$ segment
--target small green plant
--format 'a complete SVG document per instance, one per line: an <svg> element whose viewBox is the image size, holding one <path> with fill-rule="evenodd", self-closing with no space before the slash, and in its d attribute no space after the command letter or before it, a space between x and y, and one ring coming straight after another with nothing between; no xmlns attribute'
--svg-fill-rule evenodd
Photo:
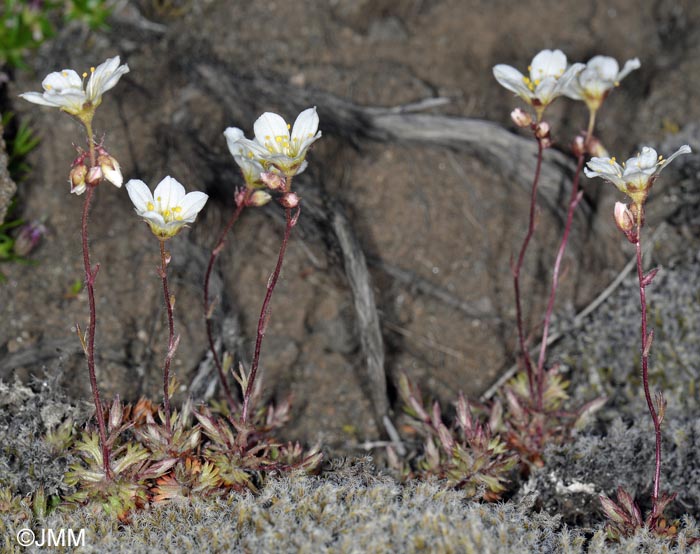
<svg viewBox="0 0 700 554"><path fill-rule="evenodd" d="M409 420L408 426L425 441L421 453L408 463L400 460L391 446L388 450L390 466L404 478L424 478L431 476L446 480L448 486L463 490L470 498L482 498L489 501L498 500L505 491L513 469L517 466L519 458L498 435L492 433L489 424L480 422L472 413L472 408L461 392L456 403L455 423L449 428L444 422L441 408L437 401L432 403L424 401L420 389L402 373L399 383L399 393Z"/></svg>

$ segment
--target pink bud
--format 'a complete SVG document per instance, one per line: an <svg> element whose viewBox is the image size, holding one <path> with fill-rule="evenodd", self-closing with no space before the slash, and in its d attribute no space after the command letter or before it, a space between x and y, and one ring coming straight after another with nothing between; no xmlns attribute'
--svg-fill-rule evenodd
<svg viewBox="0 0 700 554"><path fill-rule="evenodd" d="M510 115L513 122L519 127L527 127L531 125L533 120L531 114L525 111L520 108L517 108L512 111Z"/></svg>
<svg viewBox="0 0 700 554"><path fill-rule="evenodd" d="M93 186L97 186L101 181L103 177L103 173L100 166L94 166L89 168L85 181L87 185Z"/></svg>
<svg viewBox="0 0 700 554"><path fill-rule="evenodd" d="M535 130L535 134L536 138L541 139L550 139L551 126L546 121L542 121L536 125Z"/></svg>
<svg viewBox="0 0 700 554"><path fill-rule="evenodd" d="M248 205L258 207L262 206L268 203L272 198L270 194L265 191L261 190L256 190L251 196L248 202Z"/></svg>
<svg viewBox="0 0 700 554"><path fill-rule="evenodd" d="M577 135L574 140L572 144L572 151L575 156L579 157L585 155L586 151L586 145L584 137L581 135Z"/></svg>
<svg viewBox="0 0 700 554"><path fill-rule="evenodd" d="M635 223L633 215L626 204L621 202L616 202L614 209L614 217L617 227L626 234L633 230Z"/></svg>
<svg viewBox="0 0 700 554"><path fill-rule="evenodd" d="M289 209L297 207L301 199L296 193L292 192L288 192L281 197L279 201L284 207Z"/></svg>
<svg viewBox="0 0 700 554"><path fill-rule="evenodd" d="M260 178L267 187L272 190L280 190L284 191L286 188L286 182L284 178L280 175L276 173L270 172L263 172L260 174Z"/></svg>

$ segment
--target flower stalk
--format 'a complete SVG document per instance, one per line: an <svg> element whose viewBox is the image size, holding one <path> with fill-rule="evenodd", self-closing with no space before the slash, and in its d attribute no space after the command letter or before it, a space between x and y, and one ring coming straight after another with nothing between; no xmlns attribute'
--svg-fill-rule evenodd
<svg viewBox="0 0 700 554"><path fill-rule="evenodd" d="M253 394L260 356L262 343L269 320L269 305L280 274L288 242L293 228L297 221L301 209L298 205L296 214L292 215L292 208L285 206L285 215L286 225L275 268L268 281L266 293L262 306L258 322L254 355L243 400L242 421L245 425L247 421L250 407L250 400Z"/></svg>
<svg viewBox="0 0 700 554"><path fill-rule="evenodd" d="M174 331L174 323L173 310L174 298L170 295L167 276L167 267L170 262L170 255L165 248L165 240L159 240L161 260L161 266L159 271L162 281L164 297L167 313L169 329L168 350L164 364L163 375L163 382L164 406L166 429L169 435L171 432L171 411L170 407L169 376L170 365L176 347L176 343Z"/></svg>
<svg viewBox="0 0 700 554"><path fill-rule="evenodd" d="M635 245L637 270L639 287L641 314L641 357L642 379L645 397L653 423L655 435L655 466L652 499L652 517L658 516L658 507L661 465L661 419L654 405L650 392L648 376L648 364L649 352L653 338L653 331L649 333L647 329L647 312L645 288L652 280L644 275L642 254L641 233L643 222L643 206L640 204L636 206L636 228L637 226Z"/></svg>
<svg viewBox="0 0 700 554"><path fill-rule="evenodd" d="M528 381L531 392L535 393L535 386L532 365L524 334L520 286L520 276L526 252L530 241L534 233L536 222L536 207L537 191L541 170L544 149L542 140L538 140L538 152L535 172L532 184L531 191L528 228L525 236L515 265L512 270L516 309L516 321L519 345L524 367L528 377Z"/></svg>
<svg viewBox="0 0 700 554"><path fill-rule="evenodd" d="M99 263L92 268L90 259L88 239L88 219L91 202L95 186L88 186L83 207L81 226L81 237L86 286L88 295L90 317L85 344L85 349L88 365L89 376L95 407L102 454L103 468L106 478L111 478L110 459L110 450L108 444L102 404L96 378L94 348L96 325L96 307L94 291L94 283L99 267ZM88 136L92 147L91 151L95 153L90 132Z"/></svg>
<svg viewBox="0 0 700 554"><path fill-rule="evenodd" d="M205 276L203 291L204 301L204 308L206 328L209 346L226 399L232 412L235 411L237 404L232 394L214 343L211 320L214 307L210 300L209 291L210 279L215 262L224 246L229 232L240 216L247 204L252 194L254 189L247 188L243 196L237 196L237 203L236 208L226 224L214 248L211 253Z"/></svg>

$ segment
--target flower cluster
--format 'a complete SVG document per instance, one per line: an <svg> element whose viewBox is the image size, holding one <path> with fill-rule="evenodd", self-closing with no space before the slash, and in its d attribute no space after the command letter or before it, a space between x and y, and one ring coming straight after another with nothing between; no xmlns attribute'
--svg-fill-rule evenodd
<svg viewBox="0 0 700 554"><path fill-rule="evenodd" d="M251 186L261 186L259 176L262 171L278 172L288 179L304 171L307 164L305 157L310 146L322 136L318 130L319 118L315 107L302 111L296 119L292 128L279 114L264 112L254 123L254 140L247 139L241 129L233 127L226 129L225 135L230 152L241 168L247 183Z"/></svg>
<svg viewBox="0 0 700 554"><path fill-rule="evenodd" d="M560 50L543 50L536 55L528 67L529 76L525 76L517 69L505 64L499 64L493 67L493 75L500 84L520 97L535 109L538 121L541 120L545 108L561 95L577 100L583 100L591 112L595 113L609 93L625 77L632 71L640 67L640 63L637 58L627 61L621 72L617 61L613 58L605 56L594 56L587 64L577 63L567 66L567 56Z"/></svg>

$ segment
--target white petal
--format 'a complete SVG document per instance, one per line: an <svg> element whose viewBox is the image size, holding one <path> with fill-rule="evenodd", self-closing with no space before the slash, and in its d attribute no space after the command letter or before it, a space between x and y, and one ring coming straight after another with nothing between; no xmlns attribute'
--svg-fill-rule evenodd
<svg viewBox="0 0 700 554"><path fill-rule="evenodd" d="M61 105L57 103L52 99L47 99L42 93L32 92L29 92L18 95L22 98L30 102L41 105L53 107L61 107Z"/></svg>
<svg viewBox="0 0 700 554"><path fill-rule="evenodd" d="M641 66L641 64L638 58L634 58L627 61L624 66L622 70L617 74L616 79L618 82L625 78L628 74L637 69Z"/></svg>
<svg viewBox="0 0 700 554"><path fill-rule="evenodd" d="M662 169L678 156L684 154L692 153L692 148L688 145L683 145L674 153L663 161L659 166L659 171Z"/></svg>
<svg viewBox="0 0 700 554"><path fill-rule="evenodd" d="M260 145L271 148L276 151L280 151L278 147L275 138L279 136L288 141L289 137L289 131L286 122L280 115L270 112L265 112L254 122L254 132L256 140Z"/></svg>
<svg viewBox="0 0 700 554"><path fill-rule="evenodd" d="M65 69L59 72L51 72L42 82L42 87L48 91L60 92L69 89L76 89L82 91L83 89L82 79L80 77L74 70Z"/></svg>
<svg viewBox="0 0 700 554"><path fill-rule="evenodd" d="M595 73L600 79L614 83L618 78L619 67L618 63L614 58L606 56L602 56L598 55L590 59L586 65L586 69Z"/></svg>
<svg viewBox="0 0 700 554"><path fill-rule="evenodd" d="M87 94L89 99L93 101L98 100L107 91L114 87L122 76L130 71L127 64L120 66L120 57L118 56L108 59L97 67L90 77L86 89Z"/></svg>
<svg viewBox="0 0 700 554"><path fill-rule="evenodd" d="M319 118L315 107L302 111L296 119L291 134L292 142L296 139L303 141L314 136L318 130L319 122Z"/></svg>
<svg viewBox="0 0 700 554"><path fill-rule="evenodd" d="M154 200L149 188L143 181L136 179L131 179L126 183L125 187L133 204L139 214L144 213L149 211L148 205L149 203L153 204Z"/></svg>
<svg viewBox="0 0 700 554"><path fill-rule="evenodd" d="M160 228L164 228L166 226L166 222L161 214L155 211L147 211L143 213L139 213L140 217L149 222Z"/></svg>
<svg viewBox="0 0 700 554"><path fill-rule="evenodd" d="M530 77L532 81L542 79L549 76L558 78L563 74L566 69L567 63L566 55L560 50L543 50L536 55L531 62Z"/></svg>
<svg viewBox="0 0 700 554"><path fill-rule="evenodd" d="M184 221L189 222L193 222L197 215L202 209L208 200L208 195L199 191L194 191L187 194L180 204L182 211L180 214Z"/></svg>
<svg viewBox="0 0 700 554"><path fill-rule="evenodd" d="M237 142L245 137L243 130L239 128L235 127L228 127L223 133L227 142L228 147L232 154L234 153L232 149L232 145L235 145Z"/></svg>
<svg viewBox="0 0 700 554"><path fill-rule="evenodd" d="M533 96L540 100L541 103L546 106L559 96L558 92L563 87L560 87L556 78L552 77L544 77L536 87Z"/></svg>
<svg viewBox="0 0 700 554"><path fill-rule="evenodd" d="M180 205L186 194L184 186L175 179L167 175L157 186L154 191L153 197L159 210L173 209L172 208Z"/></svg>
<svg viewBox="0 0 700 554"><path fill-rule="evenodd" d="M524 83L524 75L510 65L500 64L493 67L493 74L496 80L505 88L526 99L532 97L533 95L529 88Z"/></svg>
<svg viewBox="0 0 700 554"><path fill-rule="evenodd" d="M637 156L628 159L625 164L625 170L624 175L631 174L638 171L644 172L648 175L655 173L658 159L657 153L653 148L647 147L643 147L641 153Z"/></svg>

